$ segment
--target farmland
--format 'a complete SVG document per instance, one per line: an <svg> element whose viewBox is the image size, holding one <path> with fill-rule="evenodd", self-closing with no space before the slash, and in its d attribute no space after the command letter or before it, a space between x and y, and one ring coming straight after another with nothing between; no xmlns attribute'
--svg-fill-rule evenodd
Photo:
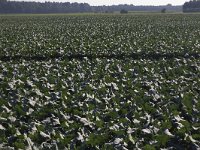
<svg viewBox="0 0 200 150"><path fill-rule="evenodd" d="M83 15L18 15L0 16L0 135L0 149L86 149L158 149L162 148L173 149L200 149L200 45L200 16L196 14L143 14L121 15L112 14L102 15L93 14Z"/></svg>

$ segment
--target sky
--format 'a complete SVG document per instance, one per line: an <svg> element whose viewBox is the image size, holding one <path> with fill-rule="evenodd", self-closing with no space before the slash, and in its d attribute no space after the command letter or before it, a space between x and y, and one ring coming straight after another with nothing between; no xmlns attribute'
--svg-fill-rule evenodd
<svg viewBox="0 0 200 150"><path fill-rule="evenodd" d="M22 0L25 1L37 1L41 2L48 1L65 2L73 2L84 3L84 2L94 6L101 5L111 5L115 4L116 5L121 4L125 4L142 5L164 5L168 4L177 5L183 5L185 1L189 1L187 0ZM15 0L18 1L23 1L21 0Z"/></svg>

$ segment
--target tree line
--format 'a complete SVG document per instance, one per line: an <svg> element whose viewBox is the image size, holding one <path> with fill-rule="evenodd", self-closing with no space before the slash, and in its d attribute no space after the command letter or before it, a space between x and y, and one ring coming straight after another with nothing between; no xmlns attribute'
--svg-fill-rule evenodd
<svg viewBox="0 0 200 150"><path fill-rule="evenodd" d="M0 0L0 13L64 13L87 12L91 12L91 8L89 4L85 3L73 3L65 2L67 3L50 2L46 2L42 3L38 2L20 2L12 1Z"/></svg>
<svg viewBox="0 0 200 150"><path fill-rule="evenodd" d="M191 0L191 1L184 3L183 8L183 12L200 12L200 0Z"/></svg>
<svg viewBox="0 0 200 150"><path fill-rule="evenodd" d="M182 6L174 6L170 5L162 6L144 6L126 5L122 5L102 6L90 6L89 4L85 3L77 3L63 2L65 3L57 2L43 2L45 3L39 2L23 2L25 1L20 2L14 1L0 0L0 13L73 13L92 12L112 12L124 10L129 11L160 11L165 8L168 11L182 11Z"/></svg>
<svg viewBox="0 0 200 150"><path fill-rule="evenodd" d="M124 4L126 5L120 5L104 6L100 6L92 7L94 10L100 12L98 11L105 12L111 12L124 10L129 11L140 11L157 12L161 12L161 10L165 9L169 12L181 12L182 10L182 6L172 6L171 4L160 6L142 6L128 5Z"/></svg>

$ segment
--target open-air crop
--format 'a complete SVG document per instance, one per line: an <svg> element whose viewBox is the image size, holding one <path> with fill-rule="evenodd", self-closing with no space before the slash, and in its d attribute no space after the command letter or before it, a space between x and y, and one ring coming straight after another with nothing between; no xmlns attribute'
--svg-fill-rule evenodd
<svg viewBox="0 0 200 150"><path fill-rule="evenodd" d="M200 15L182 15L136 14L134 15L43 15L0 16L0 149L110 149L174 149L200 149L200 42Z"/></svg>

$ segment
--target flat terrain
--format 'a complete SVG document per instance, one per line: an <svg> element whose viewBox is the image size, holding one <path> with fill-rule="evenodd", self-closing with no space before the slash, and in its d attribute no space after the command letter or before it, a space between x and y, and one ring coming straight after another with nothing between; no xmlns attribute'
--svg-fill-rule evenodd
<svg viewBox="0 0 200 150"><path fill-rule="evenodd" d="M40 15L0 15L0 22L0 148L29 149L112 149L159 149L164 148L171 149L200 149L200 18L199 14L137 14L129 15L109 14L104 15L100 14Z"/></svg>

